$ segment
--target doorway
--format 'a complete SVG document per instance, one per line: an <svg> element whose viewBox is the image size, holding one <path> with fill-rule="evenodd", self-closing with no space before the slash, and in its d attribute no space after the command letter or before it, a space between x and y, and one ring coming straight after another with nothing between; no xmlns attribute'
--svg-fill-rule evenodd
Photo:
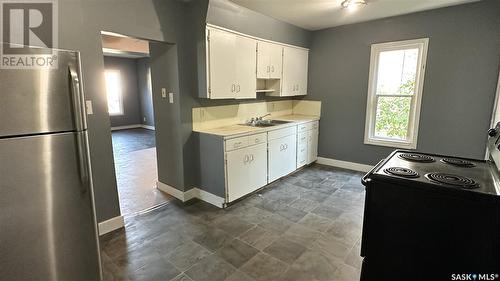
<svg viewBox="0 0 500 281"><path fill-rule="evenodd" d="M149 41L103 31L101 35L104 59L104 73L106 88L106 95L110 120L116 176L121 214L127 216L149 209L167 202L171 197L155 188L158 179L154 111L152 99L152 86L149 53Z"/></svg>

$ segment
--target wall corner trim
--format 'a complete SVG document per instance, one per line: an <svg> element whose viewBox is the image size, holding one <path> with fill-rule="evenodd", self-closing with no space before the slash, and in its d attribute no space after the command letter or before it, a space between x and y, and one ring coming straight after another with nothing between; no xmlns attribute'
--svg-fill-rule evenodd
<svg viewBox="0 0 500 281"><path fill-rule="evenodd" d="M98 222L99 236L100 236L121 228L125 226L124 219L124 217L120 215L99 223Z"/></svg>
<svg viewBox="0 0 500 281"><path fill-rule="evenodd" d="M146 125L145 126L144 124L140 126L145 129L152 130L153 130L154 132L155 128L154 126Z"/></svg>
<svg viewBox="0 0 500 281"><path fill-rule="evenodd" d="M317 162L319 164L321 164L335 167L364 172L368 172L374 167L369 165L351 162L333 159L321 157L318 157Z"/></svg>
<svg viewBox="0 0 500 281"><path fill-rule="evenodd" d="M184 192L173 187L158 181L157 183L157 187L159 190L169 194L174 197L182 201L182 202L186 202L192 199L197 198L208 203L220 208L223 208L225 202L224 198L218 196L198 188L193 188L185 192Z"/></svg>

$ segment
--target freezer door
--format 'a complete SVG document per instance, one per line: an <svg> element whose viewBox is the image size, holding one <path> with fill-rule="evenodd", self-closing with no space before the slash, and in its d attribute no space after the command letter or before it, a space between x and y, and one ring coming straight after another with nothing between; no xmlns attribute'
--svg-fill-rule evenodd
<svg viewBox="0 0 500 281"><path fill-rule="evenodd" d="M66 51L54 51L57 56L58 69L0 69L0 120L6 120L0 127L0 137L27 135L43 133L73 131L83 130L85 126L83 110L83 101L79 61L79 53Z"/></svg>
<svg viewBox="0 0 500 281"><path fill-rule="evenodd" d="M99 280L100 268L97 235L90 178L86 140L86 132L79 132L17 138L0 139L0 275L2 280Z"/></svg>

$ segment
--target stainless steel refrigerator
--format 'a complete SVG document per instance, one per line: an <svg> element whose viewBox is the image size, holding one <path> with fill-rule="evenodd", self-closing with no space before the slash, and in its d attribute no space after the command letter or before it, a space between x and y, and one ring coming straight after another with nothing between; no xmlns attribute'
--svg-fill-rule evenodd
<svg viewBox="0 0 500 281"><path fill-rule="evenodd" d="M89 156L87 131L79 53L70 51L54 50L58 63L58 69L0 69L0 280L99 280L101 275L99 250ZM32 48L29 52L38 53L38 49Z"/></svg>

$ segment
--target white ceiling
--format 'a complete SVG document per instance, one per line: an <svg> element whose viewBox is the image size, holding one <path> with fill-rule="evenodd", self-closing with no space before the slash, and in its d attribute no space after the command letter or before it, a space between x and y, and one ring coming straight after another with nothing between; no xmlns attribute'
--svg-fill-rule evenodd
<svg viewBox="0 0 500 281"><path fill-rule="evenodd" d="M310 30L314 30L377 19L420 11L461 4L479 1L480 0L366 0L369 4L364 6L353 9L341 9L341 2L344 0L229 0L242 6L291 24Z"/></svg>

